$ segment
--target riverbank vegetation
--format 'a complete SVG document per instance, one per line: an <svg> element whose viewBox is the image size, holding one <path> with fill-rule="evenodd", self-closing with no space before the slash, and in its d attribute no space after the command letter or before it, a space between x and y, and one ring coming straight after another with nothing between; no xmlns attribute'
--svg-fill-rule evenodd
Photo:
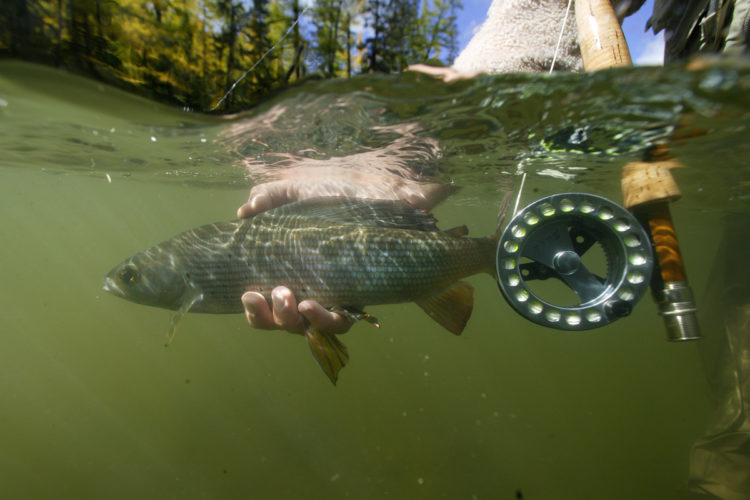
<svg viewBox="0 0 750 500"><path fill-rule="evenodd" d="M3 0L0 4L0 55L45 63L88 75L189 109L208 111L215 108L224 112L248 108L273 91L310 77L330 78L346 77L365 72L397 72L416 62L449 64L456 55L457 45L456 15L461 6L460 0L155 0L145 2L134 0ZM252 69L222 102L222 97L251 67Z"/></svg>

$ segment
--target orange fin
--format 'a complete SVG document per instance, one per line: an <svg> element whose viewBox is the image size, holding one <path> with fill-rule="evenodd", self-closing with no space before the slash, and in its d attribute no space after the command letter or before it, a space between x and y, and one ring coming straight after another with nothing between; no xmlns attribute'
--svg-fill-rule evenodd
<svg viewBox="0 0 750 500"><path fill-rule="evenodd" d="M440 293L423 300L416 302L430 317L452 333L460 335L469 319L473 309L473 287L466 282L458 281Z"/></svg>
<svg viewBox="0 0 750 500"><path fill-rule="evenodd" d="M349 357L346 346L338 340L334 334L325 334L309 328L305 332L312 354L315 359L334 385L336 384L339 371L347 364Z"/></svg>

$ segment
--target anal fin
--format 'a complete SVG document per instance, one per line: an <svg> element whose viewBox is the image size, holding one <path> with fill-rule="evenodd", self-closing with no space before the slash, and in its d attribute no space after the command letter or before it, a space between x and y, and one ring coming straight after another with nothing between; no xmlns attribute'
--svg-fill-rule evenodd
<svg viewBox="0 0 750 500"><path fill-rule="evenodd" d="M334 385L336 384L339 371L347 364L349 357L346 346L337 339L335 334L327 334L308 328L305 332L312 354L319 365Z"/></svg>
<svg viewBox="0 0 750 500"><path fill-rule="evenodd" d="M416 302L429 316L453 334L460 335L469 319L473 309L473 287L466 282L458 281L438 294Z"/></svg>

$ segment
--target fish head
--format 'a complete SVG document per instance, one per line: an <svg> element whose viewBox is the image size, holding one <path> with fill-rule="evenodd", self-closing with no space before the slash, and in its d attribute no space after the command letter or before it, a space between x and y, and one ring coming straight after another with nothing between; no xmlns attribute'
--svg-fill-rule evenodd
<svg viewBox="0 0 750 500"><path fill-rule="evenodd" d="M176 310L182 305L189 288L185 274L180 269L174 258L156 247L134 255L112 269L104 278L104 290L124 299L140 304Z"/></svg>

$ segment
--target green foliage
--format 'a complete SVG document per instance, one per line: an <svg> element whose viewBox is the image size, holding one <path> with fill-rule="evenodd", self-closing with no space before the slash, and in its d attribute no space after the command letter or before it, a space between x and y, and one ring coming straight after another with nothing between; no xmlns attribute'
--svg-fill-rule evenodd
<svg viewBox="0 0 750 500"><path fill-rule="evenodd" d="M366 9L367 23L373 34L367 39L363 45L367 52L365 67L366 71L402 71L412 64L443 58L444 62L451 63L456 54L458 33L456 22L458 9L462 8L461 0L370 0Z"/></svg>
<svg viewBox="0 0 750 500"><path fill-rule="evenodd" d="M222 104L222 111L248 108L270 92L304 78L314 72L326 77L350 76L359 71L402 71L410 64L439 58L450 64L456 50L456 9L461 7L460 0L317 0L306 12L299 24L293 22L303 14L300 0L88 0L3 0L0 4L0 55L39 61L74 70L188 108L204 111L211 109L225 93L232 89ZM372 35L362 41L363 24Z"/></svg>

